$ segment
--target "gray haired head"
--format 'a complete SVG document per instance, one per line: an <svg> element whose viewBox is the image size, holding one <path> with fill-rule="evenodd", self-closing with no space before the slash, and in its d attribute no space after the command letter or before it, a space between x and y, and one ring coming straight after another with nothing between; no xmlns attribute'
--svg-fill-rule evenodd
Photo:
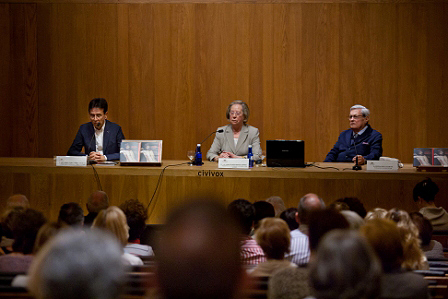
<svg viewBox="0 0 448 299"><path fill-rule="evenodd" d="M362 112L363 117L366 117L370 116L370 110L364 106L362 105L357 104L353 106L350 109L350 111L356 109L361 109L361 114Z"/></svg>

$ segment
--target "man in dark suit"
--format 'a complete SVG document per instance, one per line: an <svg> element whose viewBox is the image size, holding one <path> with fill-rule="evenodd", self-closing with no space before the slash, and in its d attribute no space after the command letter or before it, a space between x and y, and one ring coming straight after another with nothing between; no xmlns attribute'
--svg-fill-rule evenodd
<svg viewBox="0 0 448 299"><path fill-rule="evenodd" d="M102 98L96 98L89 102L89 114L91 122L81 125L73 142L73 143L68 151L67 155L76 156L88 155L90 160L97 162L100 162L108 160L118 160L120 157L120 148L122 140L125 138L123 134L120 126L107 120L108 105L106 100ZM85 153L81 152L83 146L85 150Z"/></svg>
<svg viewBox="0 0 448 299"><path fill-rule="evenodd" d="M382 135L368 124L370 115L370 110L361 105L355 105L350 108L349 122L350 120L350 129L346 130L341 133L337 142L327 155L324 162L355 162L357 156L359 165L365 164L367 160L378 160L382 155Z"/></svg>

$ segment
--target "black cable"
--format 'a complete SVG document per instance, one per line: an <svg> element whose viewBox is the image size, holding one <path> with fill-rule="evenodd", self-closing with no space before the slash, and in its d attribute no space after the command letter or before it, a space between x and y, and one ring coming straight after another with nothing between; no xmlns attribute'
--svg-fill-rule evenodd
<svg viewBox="0 0 448 299"><path fill-rule="evenodd" d="M338 171L340 171L340 169L332 166L329 166L325 167L319 166L314 163L310 164L307 164L306 166L319 168L320 169L334 169Z"/></svg>
<svg viewBox="0 0 448 299"><path fill-rule="evenodd" d="M97 190L103 191L99 176L93 163L91 164L89 165L91 165L94 172L94 176L97 183L97 187L99 187L99 189Z"/></svg>
<svg viewBox="0 0 448 299"><path fill-rule="evenodd" d="M154 192L147 206L146 210L148 211L149 208L156 194L160 184L163 177L164 172L168 167L173 166L178 166L186 164L188 164L191 162L183 162L185 163L174 164L170 164L165 166L162 170L159 176L159 178ZM151 214L148 214L148 218L150 215Z"/></svg>

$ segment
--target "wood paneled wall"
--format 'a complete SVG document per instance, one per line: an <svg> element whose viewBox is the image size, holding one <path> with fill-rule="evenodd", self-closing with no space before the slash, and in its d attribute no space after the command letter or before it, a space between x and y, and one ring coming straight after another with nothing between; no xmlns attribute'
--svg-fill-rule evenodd
<svg viewBox="0 0 448 299"><path fill-rule="evenodd" d="M40 2L22 4L1 2L0 7L0 125L4 128L0 143L0 156L48 157L66 154L80 124L88 121L87 104L93 97L105 97L110 103L109 119L120 124L127 139L164 139L163 159L186 159L186 152L217 127L226 123L225 109L232 100L239 99L247 101L251 109L249 123L259 128L263 146L267 139L281 138L306 140L306 161L322 161L342 130L348 128L347 116L350 105L362 103L371 109L371 125L383 133L385 155L399 158L404 162L411 162L413 147L448 147L448 137L445 120L448 109L448 1L323 1L286 3L102 3ZM205 152L211 144L210 139L204 145Z"/></svg>

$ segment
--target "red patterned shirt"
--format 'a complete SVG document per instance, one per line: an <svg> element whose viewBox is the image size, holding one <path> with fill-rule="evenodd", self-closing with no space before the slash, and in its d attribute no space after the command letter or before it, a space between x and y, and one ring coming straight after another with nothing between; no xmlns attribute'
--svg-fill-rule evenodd
<svg viewBox="0 0 448 299"><path fill-rule="evenodd" d="M266 258L262 249L251 236L244 236L242 241L241 244L241 256L242 264L245 265L257 265L261 263L266 261Z"/></svg>

